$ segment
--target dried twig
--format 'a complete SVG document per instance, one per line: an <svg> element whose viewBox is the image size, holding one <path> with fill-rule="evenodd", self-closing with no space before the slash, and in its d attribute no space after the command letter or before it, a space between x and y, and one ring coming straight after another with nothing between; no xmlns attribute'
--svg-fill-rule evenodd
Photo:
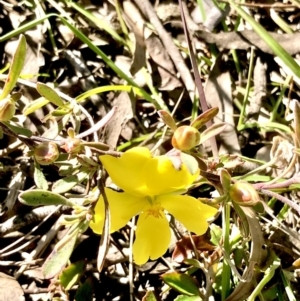
<svg viewBox="0 0 300 301"><path fill-rule="evenodd" d="M53 213L53 216L57 216L70 209L70 208L66 206L60 207L58 210L57 206L51 205L50 206L46 206L35 208L30 212L26 214L18 215L14 216L6 221L4 223L0 224L0 236L2 236L8 233L19 230L21 228L41 221L48 215ZM55 211L54 213L52 212Z"/></svg>
<svg viewBox="0 0 300 301"><path fill-rule="evenodd" d="M148 0L135 0L136 3L146 17L147 16L149 21L154 27L162 42L171 58L179 73L189 94L192 101L193 101L194 97L195 86L194 81L191 75L190 71L186 65L183 58L178 49L173 42L172 38L169 33L165 30L152 5Z"/></svg>
<svg viewBox="0 0 300 301"><path fill-rule="evenodd" d="M274 53L255 31L250 30L246 30L237 32L226 32L212 33L204 31L195 32L195 36L203 40L209 44L216 44L220 50L227 49L236 49L247 50L250 46L254 46L261 51L270 54L274 55ZM300 39L300 33L286 34L280 34L272 32L269 32L270 35L279 42L282 47L291 55L294 55L300 52L300 44L296 42Z"/></svg>

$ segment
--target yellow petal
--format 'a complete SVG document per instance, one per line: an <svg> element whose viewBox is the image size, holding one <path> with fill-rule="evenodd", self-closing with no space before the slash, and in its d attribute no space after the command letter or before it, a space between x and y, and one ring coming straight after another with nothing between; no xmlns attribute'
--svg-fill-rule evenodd
<svg viewBox="0 0 300 301"><path fill-rule="evenodd" d="M145 164L143 170L143 174L142 178L146 180L147 185L150 195L156 195L170 193L181 189L185 189L191 185L195 181L199 174L198 170L193 176L187 169L186 165L182 164L180 169L176 170L170 159L166 156L159 156L149 159Z"/></svg>
<svg viewBox="0 0 300 301"><path fill-rule="evenodd" d="M190 231L196 233L197 235L201 235L205 233L208 227L207 219L212 217L217 213L217 209L202 203L198 200L190 196L182 195L165 195L157 197L157 202L160 202L162 207L166 209L170 213L179 221Z"/></svg>
<svg viewBox="0 0 300 301"><path fill-rule="evenodd" d="M149 215L147 211L142 213L139 217L137 224L136 233L136 237L135 241L133 245L133 254L135 263L139 265L146 263L149 259L154 260L164 255L169 245L171 237L171 234L168 221L164 213L162 211L161 217L154 217L153 215Z"/></svg>
<svg viewBox="0 0 300 301"><path fill-rule="evenodd" d="M138 196L142 196L147 194L144 193L145 185L145 180L142 176L142 171L143 167L147 161L151 158L151 154L148 148L144 147L134 147L123 154L118 158L108 155L100 156L100 159L112 180L119 187L126 192Z"/></svg>
<svg viewBox="0 0 300 301"><path fill-rule="evenodd" d="M109 204L111 216L111 224L110 233L114 232L125 226L130 219L134 216L138 214L148 202L145 198L136 197L128 194L124 192L121 193L105 188L105 191ZM95 207L95 211L94 220L90 222L90 226L95 233L101 234L103 229L104 219L104 203L103 196L100 197Z"/></svg>

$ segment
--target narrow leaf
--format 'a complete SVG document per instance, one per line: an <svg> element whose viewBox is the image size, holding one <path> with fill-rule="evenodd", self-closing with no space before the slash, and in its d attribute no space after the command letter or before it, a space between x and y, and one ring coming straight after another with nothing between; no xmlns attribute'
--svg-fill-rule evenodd
<svg viewBox="0 0 300 301"><path fill-rule="evenodd" d="M58 249L54 248L52 252L46 260L42 267L43 271L44 278L47 279L52 278L60 272L64 267L67 263L71 255L75 245L77 239L78 231L77 229L77 232L71 236L70 236L68 240L62 247Z"/></svg>
<svg viewBox="0 0 300 301"><path fill-rule="evenodd" d="M160 110L156 112L158 113L158 114L162 120L171 130L175 131L177 128L175 121L169 112L168 112L164 110Z"/></svg>
<svg viewBox="0 0 300 301"><path fill-rule="evenodd" d="M85 263L84 261L80 261L75 263L74 263L67 267L61 274L59 278L60 282L60 283L66 290L70 290L73 286L74 285L78 282L80 277L83 273L85 268Z"/></svg>
<svg viewBox="0 0 300 301"><path fill-rule="evenodd" d="M54 14L48 14L43 17L36 20L31 21L23 25L12 31L7 34L0 37L0 42L5 41L16 35L26 31L34 27L43 22L47 19L52 17L61 19L61 22L65 25L84 43L93 51L103 59L106 64L122 78L126 80L130 85L134 86L141 95L148 101L159 107L159 106L149 93L148 93L143 89L138 87L138 85L128 76L119 68L115 65L113 61L107 56L95 45L81 32L75 27L60 15Z"/></svg>
<svg viewBox="0 0 300 301"><path fill-rule="evenodd" d="M198 287L195 282L195 281L191 276L184 274L180 274L176 272L172 272L170 273L166 273L161 276L164 282L177 291L183 294L188 295L199 295L199 291Z"/></svg>
<svg viewBox="0 0 300 301"><path fill-rule="evenodd" d="M228 192L231 184L231 177L229 173L226 169L222 168L220 172L220 177L221 183L225 192Z"/></svg>
<svg viewBox="0 0 300 301"><path fill-rule="evenodd" d="M198 170L198 163L196 159L192 156L188 154L182 152L180 155L181 157L182 163L184 163L191 174L194 175Z"/></svg>
<svg viewBox="0 0 300 301"><path fill-rule="evenodd" d="M118 42L124 45L125 46L127 46L127 44L125 40L116 32L110 24L105 21L105 19L99 18L98 18L90 12L82 7L78 4L72 1L68 4L71 6L80 13L84 16L89 20L95 24L100 30L104 30L105 31L109 34Z"/></svg>
<svg viewBox="0 0 300 301"><path fill-rule="evenodd" d="M254 264L259 268L262 264L263 267L268 254L268 249L264 248L265 242L261 228L261 226L254 211L249 207L239 207L244 213L248 222L249 230L251 234L252 240L251 247L250 256L248 260L248 267L244 271L243 278L247 282L240 281L226 301L236 301L245 300L252 293L253 289L253 279L257 279L260 275L259 269L254 270Z"/></svg>
<svg viewBox="0 0 300 301"><path fill-rule="evenodd" d="M66 107L64 108L58 108L54 110L50 113L50 116L59 117L64 116L70 113L71 111L71 109Z"/></svg>
<svg viewBox="0 0 300 301"><path fill-rule="evenodd" d="M82 171L84 172L80 172L76 175L74 175L68 176L55 182L52 187L52 191L55 193L64 193L68 191L74 187L76 185L80 183L87 177L89 173L86 171Z"/></svg>
<svg viewBox="0 0 300 301"><path fill-rule="evenodd" d="M133 91L135 95L140 96L142 96L142 90L141 88L129 85L109 85L107 86L103 86L92 89L81 94L75 98L77 102L80 102L96 94L98 94L110 91L124 91L129 92Z"/></svg>
<svg viewBox="0 0 300 301"><path fill-rule="evenodd" d="M84 141L83 143L82 141L82 145L95 148L103 151L108 151L110 147L106 144L100 142L96 142L90 141L92 142L87 141L89 142Z"/></svg>
<svg viewBox="0 0 300 301"><path fill-rule="evenodd" d="M238 13L244 19L251 25L253 29L264 41L270 48L285 64L293 73L295 75L299 78L300 78L300 68L299 66L293 58L263 27L232 0L228 0L228 2Z"/></svg>
<svg viewBox="0 0 300 301"><path fill-rule="evenodd" d="M215 246L219 246L222 239L222 229L218 226L216 224L212 223L210 226L210 229L211 241Z"/></svg>
<svg viewBox="0 0 300 301"><path fill-rule="evenodd" d="M91 277L90 277L79 287L74 297L75 301L93 301L93 281Z"/></svg>
<svg viewBox="0 0 300 301"><path fill-rule="evenodd" d="M213 137L219 134L224 131L224 130L227 125L228 124L221 123L217 123L219 124L214 124L210 127L205 130L201 135L200 142L199 144L201 144Z"/></svg>
<svg viewBox="0 0 300 301"><path fill-rule="evenodd" d="M40 168L40 166L35 160L34 169L34 181L37 187L38 188L42 190L48 190L48 184L46 179L43 173Z"/></svg>
<svg viewBox="0 0 300 301"><path fill-rule="evenodd" d="M211 108L204 112L195 119L191 124L191 126L197 129L199 129L205 124L209 121L213 119L218 113L219 112L219 108L217 107L213 107L215 108Z"/></svg>
<svg viewBox="0 0 300 301"><path fill-rule="evenodd" d="M49 103L49 100L48 100L43 97L41 97L31 102L27 105L24 107L23 111L23 115L27 116L28 115L43 107L44 106Z"/></svg>
<svg viewBox="0 0 300 301"><path fill-rule="evenodd" d="M111 223L111 216L109 207L109 203L106 195L105 192L103 183L101 181L100 190L100 191L103 196L104 205L105 209L105 218L103 226L101 238L98 250L97 261L97 268L99 272L101 272L104 265L105 259L108 252L109 246L110 227Z"/></svg>
<svg viewBox="0 0 300 301"><path fill-rule="evenodd" d="M20 193L19 197L19 201L24 204L27 205L33 206L48 205L64 205L68 206L73 207L75 204L66 198L56 193L39 189L35 189L37 190L28 190L21 193Z"/></svg>
<svg viewBox="0 0 300 301"><path fill-rule="evenodd" d="M36 84L36 88L40 95L42 96L48 100L52 103L59 107L64 107L65 105L63 101L56 91L45 84L39 82Z"/></svg>
<svg viewBox="0 0 300 301"><path fill-rule="evenodd" d="M14 92L16 93L12 93L10 96L10 98L16 102L17 101L22 97L22 93L20 92Z"/></svg>
<svg viewBox="0 0 300 301"><path fill-rule="evenodd" d="M139 87L131 77L130 77L117 66L108 56L81 32L74 26L66 20L60 16L58 16L61 20L61 22L69 28L75 35L93 51L102 58L106 65L110 67L118 76L125 80L131 85L135 87ZM159 106L149 93L148 93L143 89L139 89L140 92L144 98L148 101L152 103L159 108Z"/></svg>
<svg viewBox="0 0 300 301"><path fill-rule="evenodd" d="M14 125L9 122L1 122L4 124L12 131L16 134L18 135L22 135L30 138L32 136L32 132L30 130L23 127L20 127L16 125Z"/></svg>
<svg viewBox="0 0 300 301"><path fill-rule="evenodd" d="M158 300L155 295L153 291L147 291L147 292L143 298L142 297L142 301L158 301Z"/></svg>
<svg viewBox="0 0 300 301"><path fill-rule="evenodd" d="M0 94L0 99L2 99L6 98L13 89L14 88L16 84L20 74L23 68L24 63L26 54L26 40L24 36L25 35L20 35L19 42L15 53L12 60L8 75L1 96Z"/></svg>
<svg viewBox="0 0 300 301"><path fill-rule="evenodd" d="M178 297L173 300L175 301L203 301L201 300L203 299L198 296L189 296L182 295L178 296Z"/></svg>

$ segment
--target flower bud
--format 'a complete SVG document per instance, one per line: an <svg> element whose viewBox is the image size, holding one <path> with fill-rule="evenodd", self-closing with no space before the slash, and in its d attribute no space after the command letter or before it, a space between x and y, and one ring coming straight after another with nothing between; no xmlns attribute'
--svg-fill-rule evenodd
<svg viewBox="0 0 300 301"><path fill-rule="evenodd" d="M229 193L231 200L241 206L251 207L256 205L256 204L260 202L260 200L259 196L257 192L251 184L244 182L239 182L230 186Z"/></svg>
<svg viewBox="0 0 300 301"><path fill-rule="evenodd" d="M40 143L35 149L34 152L34 156L37 162L41 165L49 165L56 161L58 159L59 155L59 151L57 146L56 143L52 142L42 142L44 143Z"/></svg>
<svg viewBox="0 0 300 301"><path fill-rule="evenodd" d="M172 139L172 144L174 148L184 151L190 150L196 146L200 143L200 134L198 130L193 127L189 126L182 126L178 128L177 128L174 133Z"/></svg>
<svg viewBox="0 0 300 301"><path fill-rule="evenodd" d="M81 140L77 138L73 138L69 137L65 140L65 143L62 147L67 153L75 155L78 154L81 149Z"/></svg>
<svg viewBox="0 0 300 301"><path fill-rule="evenodd" d="M15 101L10 97L9 97L0 101L0 121L9 121L15 114L15 109L16 111L15 105Z"/></svg>

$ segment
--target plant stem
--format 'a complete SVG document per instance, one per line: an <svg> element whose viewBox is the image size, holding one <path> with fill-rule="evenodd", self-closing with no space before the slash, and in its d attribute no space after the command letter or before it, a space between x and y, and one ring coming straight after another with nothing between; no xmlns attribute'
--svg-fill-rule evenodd
<svg viewBox="0 0 300 301"><path fill-rule="evenodd" d="M230 243L229 239L230 225L230 206L229 204L225 204L222 212L223 226L223 232L224 248L228 255L229 253L230 255ZM229 294L230 288L230 280L231 270L229 265L225 259L224 257L223 260L222 279L221 284L222 282L222 290L221 295L222 297L222 301L226 301L225 300Z"/></svg>

